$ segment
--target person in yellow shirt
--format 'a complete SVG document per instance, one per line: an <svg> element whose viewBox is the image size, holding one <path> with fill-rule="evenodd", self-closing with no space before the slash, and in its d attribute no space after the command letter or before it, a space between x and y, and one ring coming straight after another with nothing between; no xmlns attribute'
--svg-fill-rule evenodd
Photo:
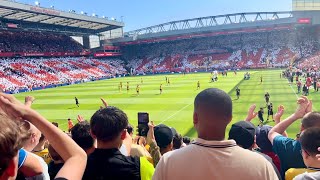
<svg viewBox="0 0 320 180"><path fill-rule="evenodd" d="M52 160L50 156L49 155L48 148L47 150L46 144L47 146L47 141L43 134L41 134L41 138L40 136L39 142L35 148L34 148L32 152L37 155L43 158L46 163L49 164L51 161Z"/></svg>
<svg viewBox="0 0 320 180"><path fill-rule="evenodd" d="M286 174L286 179L302 180L309 179L320 179L320 162L317 157L317 154L319 154L319 150L318 148L320 145L320 128L318 127L311 127L302 132L302 133L299 140L301 144L301 148L302 148L301 152L303 159L304 163L308 167L304 169L289 169L287 173ZM320 116L320 113L315 112L309 113L314 116L315 120L319 120ZM288 176L291 175L293 176Z"/></svg>

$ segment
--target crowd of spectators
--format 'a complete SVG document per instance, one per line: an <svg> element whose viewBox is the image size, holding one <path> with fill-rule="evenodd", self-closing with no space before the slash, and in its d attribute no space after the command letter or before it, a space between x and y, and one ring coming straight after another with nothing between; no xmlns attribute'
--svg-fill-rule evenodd
<svg viewBox="0 0 320 180"><path fill-rule="evenodd" d="M319 52L317 37L314 33L310 33L310 29L299 30L281 30L277 31L249 33L225 35L201 38L197 38L146 44L130 45L123 48L123 57L129 63L129 67L133 68L136 73L157 72L182 71L188 69L192 71L204 70L209 68L222 69L262 68L267 67L286 67L298 60L302 58L307 58Z"/></svg>
<svg viewBox="0 0 320 180"><path fill-rule="evenodd" d="M128 72L124 68L123 62L117 59L104 60L91 58L56 58L42 59L28 58L6 59L0 59L0 88L5 91L16 92L20 89L24 89L31 90L35 88L44 87L51 85L66 84L72 84L80 81L82 82L95 80L103 78L110 78L125 74Z"/></svg>
<svg viewBox="0 0 320 180"><path fill-rule="evenodd" d="M60 130L57 123L51 123L31 108L34 98L29 96L25 98L25 103L23 104L11 95L0 93L0 179L6 179L107 179L137 179L145 180L152 179L157 180L184 179L188 180L201 179L234 179L289 180L293 179L298 180L307 179L316 180L320 178L320 113L312 111L312 102L304 95L297 100L297 108L290 117L282 118L286 107L280 105L274 117L275 126L263 125L255 126L251 121L257 117L256 105L250 105L246 118L232 124L230 130L226 133L226 128L232 120L232 101L230 96L223 91L215 88L210 88L202 91L195 97L194 104L193 124L198 138L191 140L187 137L183 137L175 129L164 124L155 125L150 121L147 134L142 136L134 135L134 129L128 122L128 117L124 111L116 107L110 106L103 98L101 107L94 113L88 122L81 115L77 116L78 122L70 127L70 133L65 133ZM286 131L292 124L301 119L301 129L296 138L289 138Z"/></svg>
<svg viewBox="0 0 320 180"><path fill-rule="evenodd" d="M17 32L13 31L0 31L0 52L22 52L29 53L52 52L81 52L84 50L81 44L77 42L70 37L65 35L48 33L37 32L21 31Z"/></svg>

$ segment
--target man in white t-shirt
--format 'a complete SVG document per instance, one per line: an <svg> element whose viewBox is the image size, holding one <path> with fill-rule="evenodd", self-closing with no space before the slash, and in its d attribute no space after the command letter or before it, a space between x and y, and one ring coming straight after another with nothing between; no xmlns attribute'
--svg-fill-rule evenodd
<svg viewBox="0 0 320 180"><path fill-rule="evenodd" d="M210 88L199 93L195 99L194 104L193 124L198 134L198 138L187 147L167 153L162 157L156 168L153 178L155 180L167 180L176 179L191 180L210 179L221 180L231 179L244 180L250 179L269 180L277 180L278 178L272 166L265 158L258 154L237 146L235 140L225 140L225 135L226 127L230 122L232 118L232 101L229 95L223 91L215 88Z"/></svg>

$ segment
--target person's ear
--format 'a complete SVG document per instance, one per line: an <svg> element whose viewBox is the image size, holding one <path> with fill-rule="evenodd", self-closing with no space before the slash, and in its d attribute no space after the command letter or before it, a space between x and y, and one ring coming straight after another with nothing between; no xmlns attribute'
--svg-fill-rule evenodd
<svg viewBox="0 0 320 180"><path fill-rule="evenodd" d="M121 133L121 140L124 140L126 138L127 134L127 130L125 128Z"/></svg>
<svg viewBox="0 0 320 180"><path fill-rule="evenodd" d="M36 134L34 133L32 133L31 136L31 142L34 143L36 138Z"/></svg>
<svg viewBox="0 0 320 180"><path fill-rule="evenodd" d="M193 117L193 124L196 125L197 125L199 121L198 116L198 115L194 110Z"/></svg>
<svg viewBox="0 0 320 180"><path fill-rule="evenodd" d="M92 138L95 139L97 139L96 135L93 133L91 129L90 128L90 133Z"/></svg>
<svg viewBox="0 0 320 180"><path fill-rule="evenodd" d="M169 146L169 150L172 151L173 149L173 141L167 146Z"/></svg>

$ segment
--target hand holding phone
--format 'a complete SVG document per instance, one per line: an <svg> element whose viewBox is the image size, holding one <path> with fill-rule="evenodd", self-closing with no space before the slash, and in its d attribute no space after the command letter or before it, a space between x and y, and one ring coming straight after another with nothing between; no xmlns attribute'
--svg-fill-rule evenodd
<svg viewBox="0 0 320 180"><path fill-rule="evenodd" d="M138 135L141 136L147 136L147 134L149 130L149 125L148 127L149 119L149 114L145 112L138 112Z"/></svg>

